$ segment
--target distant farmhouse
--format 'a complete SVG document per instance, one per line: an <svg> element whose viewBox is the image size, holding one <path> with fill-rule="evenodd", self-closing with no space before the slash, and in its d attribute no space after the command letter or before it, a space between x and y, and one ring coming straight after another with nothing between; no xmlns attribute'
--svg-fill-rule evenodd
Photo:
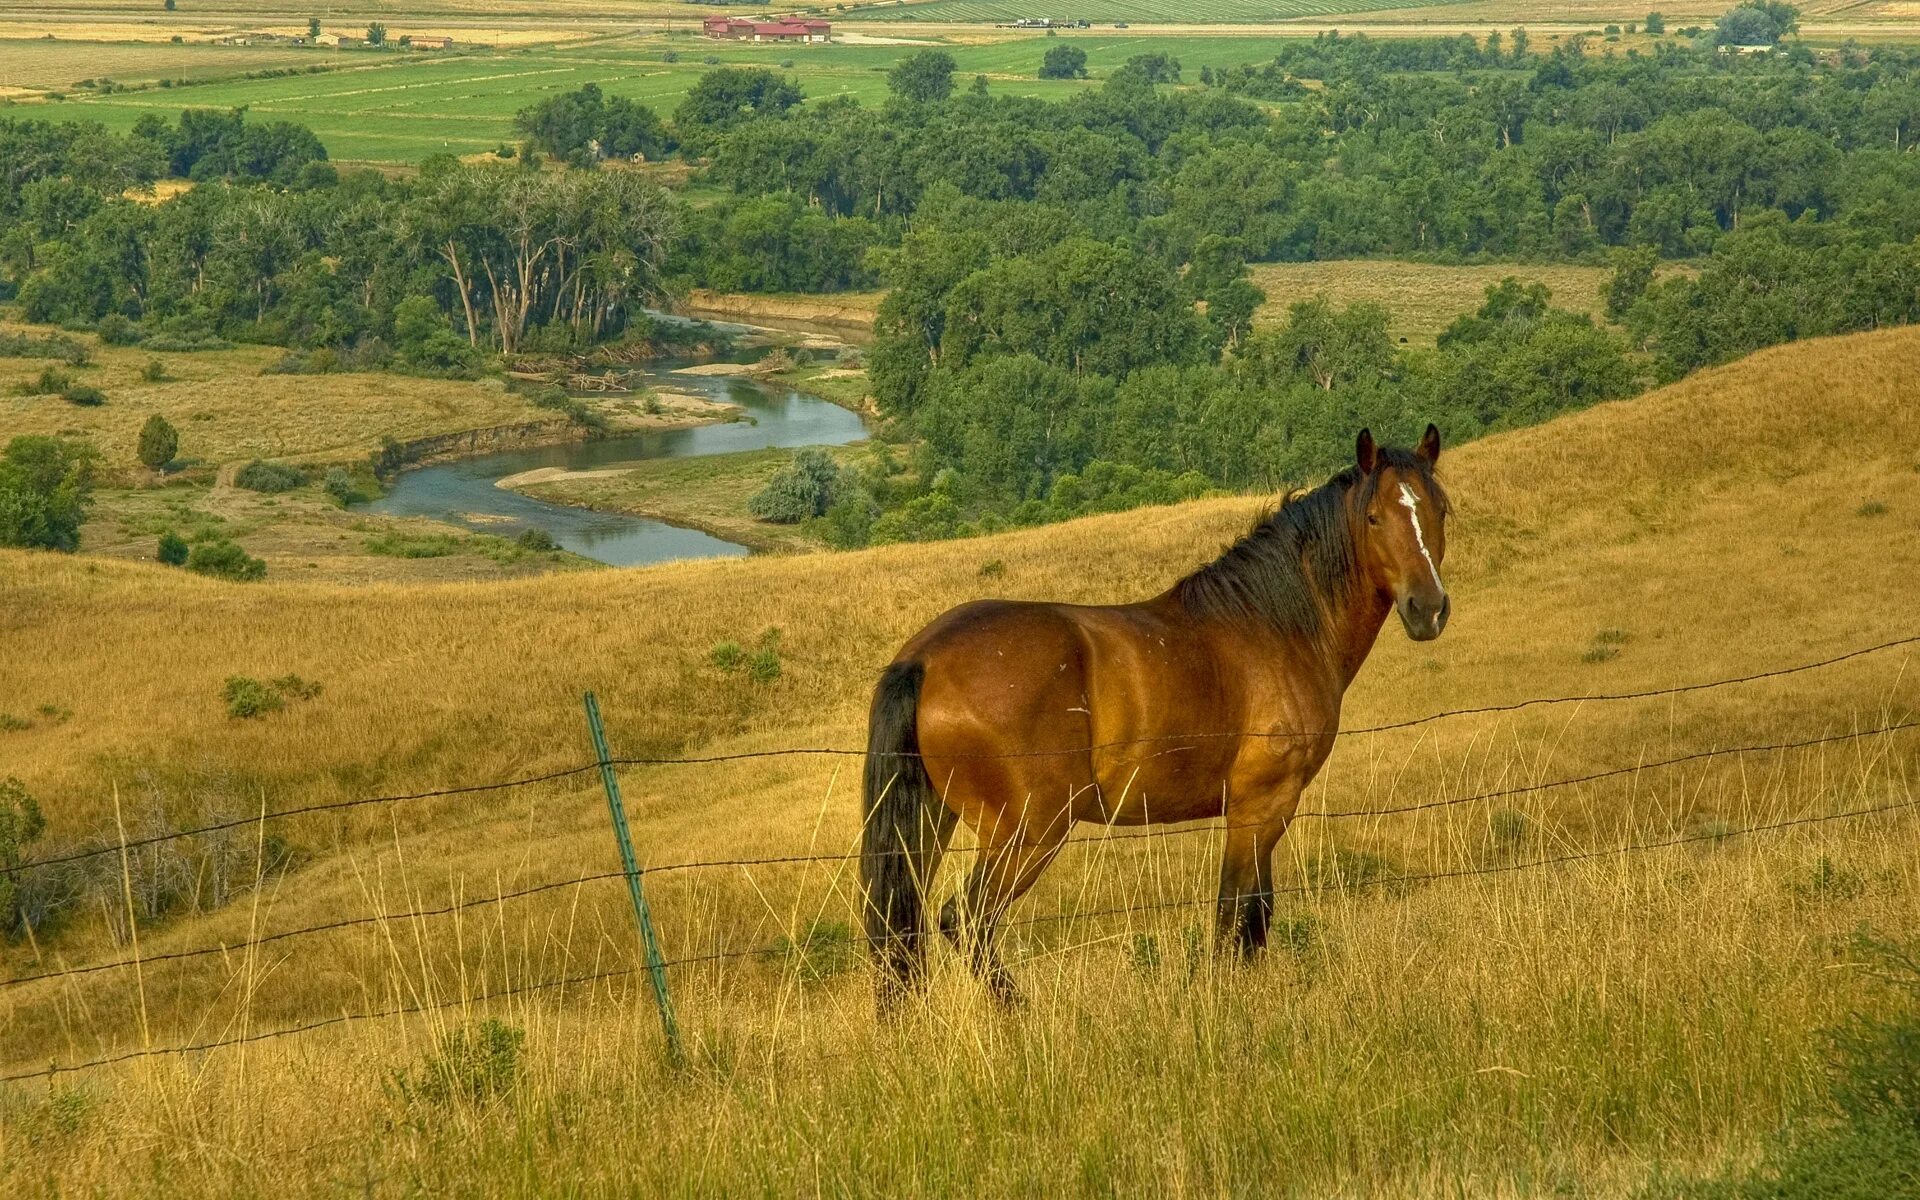
<svg viewBox="0 0 1920 1200"><path fill-rule="evenodd" d="M728 40L742 40L760 43L785 42L830 42L830 22L816 19L794 20L757 21L719 16L705 18L702 32L709 38Z"/></svg>

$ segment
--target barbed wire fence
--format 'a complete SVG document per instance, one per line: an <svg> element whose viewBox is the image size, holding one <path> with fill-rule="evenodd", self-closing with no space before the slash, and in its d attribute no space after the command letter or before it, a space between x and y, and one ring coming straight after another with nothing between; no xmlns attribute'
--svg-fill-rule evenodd
<svg viewBox="0 0 1920 1200"><path fill-rule="evenodd" d="M187 949L142 954L0 979L0 998L23 987L240 952L354 928L424 921L612 880L629 880L643 928L651 936L638 887L642 877L808 864L848 865L861 857L858 851L679 861L584 874L442 904L368 913ZM165 843L302 817L448 797L513 791L620 767L668 768L802 757L866 757L866 750L828 747L792 747L695 756L618 757L606 754L576 766L495 782L308 804L90 847L0 867L1 878ZM140 1048L0 1075L0 1084L52 1077L146 1058L189 1055L309 1033L320 1029L483 1004L491 1001L653 974L658 988L665 970L768 956L777 948L765 945L664 958L649 944L647 962L450 997L331 1015L297 1024L174 1045ZM1920 728L1920 718L1902 718L1867 728L1790 740L1705 749L1551 780L1392 806L1298 812L1295 821L1335 821L1395 817L1615 780L1707 761L1781 753L1893 735ZM1383 889L1521 872L1880 816L1920 808L1920 797L1910 793L1884 803L1502 862L1442 870L1372 876L1364 885ZM1783 668L1652 689L1528 698L1508 703L1444 710L1413 718L1338 731L1346 736L1390 733L1448 719L1509 713L1548 706L1636 701L1722 689L1806 673L1920 643L1914 634ZM1094 918L1212 907L1214 896L1040 914L1000 923L1003 930ZM1321 736L1318 732L1233 731L1159 736L1066 749L1017 752L1002 757L1078 754L1167 742ZM1221 834L1232 825L1218 821L1116 832L1111 825L1076 841L1098 844ZM1275 896L1311 893L1326 885L1309 883L1272 889ZM617 827L625 827L614 782L608 782ZM967 854L982 848L960 845L948 853ZM672 1046L678 1039L663 1003Z"/></svg>

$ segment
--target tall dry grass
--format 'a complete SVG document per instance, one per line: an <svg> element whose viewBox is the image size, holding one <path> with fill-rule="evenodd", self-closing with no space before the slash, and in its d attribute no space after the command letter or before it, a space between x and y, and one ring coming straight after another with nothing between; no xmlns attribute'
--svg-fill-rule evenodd
<svg viewBox="0 0 1920 1200"><path fill-rule="evenodd" d="M668 1074L641 982L630 976L7 1088L0 1110L0 1185L80 1191L773 1192L1118 1192L1344 1194L1619 1192L1653 1168L1736 1156L1817 1095L1821 1027L1881 999L1847 950L1854 928L1910 929L1916 898L1910 817L1841 821L1540 868L1396 885L1380 878L1515 866L1544 858L1909 799L1916 743L1910 731L1784 754L1736 757L1394 819L1302 820L1283 845L1281 949L1256 969L1226 970L1204 952L1205 908L1162 907L1211 893L1209 834L1077 846L1016 912L1010 943L1034 1009L1004 1019L944 960L930 1006L898 1029L876 1029L845 931L851 866L830 863L660 874L649 885L670 955L740 954L675 970L694 1066ZM903 637L949 603L988 591L1097 601L1153 593L1243 526L1256 504L1232 499L986 539L843 555L434 588L230 587L127 565L0 555L0 713L72 712L0 737L6 767L47 803L55 844L112 843L121 818L181 820L540 773L585 761L579 689L599 690L617 753L858 745L867 681ZM1416 647L1389 630L1348 703L1352 726L1527 696L1638 689L1766 668L1912 632L1920 333L1899 331L1782 348L1657 393L1449 452L1442 467L1459 509L1447 570L1459 613L1444 640ZM633 966L634 935L617 880L242 949L251 936L364 913L402 913L615 868L600 795L585 775L512 792L409 802L270 825L301 857L215 912L181 910L140 930L142 957L225 943L230 953L0 989L0 1058L18 1070L152 1045L215 1041L342 1014L414 1007ZM1570 705L1343 740L1307 809L1378 808L1539 782L1695 750L1867 729L1911 715L1914 687L1895 651L1786 679L1641 703ZM853 758L625 771L634 832L648 862L840 852L854 845ZM485 1103L407 1101L389 1083L448 1030L489 1012L528 1029L518 1089ZM130 955L108 901L6 959L13 975ZM217 697L225 676L293 673L324 683L321 697L257 721L228 719ZM712 644L781 628L781 678L762 684L707 663ZM1122 907L1140 912L1045 922L1033 918Z"/></svg>

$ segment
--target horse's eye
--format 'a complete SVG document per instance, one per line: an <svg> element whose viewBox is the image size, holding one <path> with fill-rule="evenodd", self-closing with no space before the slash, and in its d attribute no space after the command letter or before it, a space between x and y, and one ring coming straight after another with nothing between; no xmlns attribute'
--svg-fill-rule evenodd
<svg viewBox="0 0 1920 1200"><path fill-rule="evenodd" d="M1379 516L1376 513L1368 512L1367 519L1368 524L1377 526L1380 522Z"/></svg>

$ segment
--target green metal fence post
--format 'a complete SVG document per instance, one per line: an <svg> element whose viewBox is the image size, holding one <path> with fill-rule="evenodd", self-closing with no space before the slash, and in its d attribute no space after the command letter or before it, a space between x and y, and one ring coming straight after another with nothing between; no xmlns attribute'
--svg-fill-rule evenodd
<svg viewBox="0 0 1920 1200"><path fill-rule="evenodd" d="M683 1048L668 989L664 959L651 919L625 813L620 787L613 765L596 697L590 690L584 694L585 710L628 886L629 895L636 918L670 1059L677 1065L683 1061Z"/></svg>

